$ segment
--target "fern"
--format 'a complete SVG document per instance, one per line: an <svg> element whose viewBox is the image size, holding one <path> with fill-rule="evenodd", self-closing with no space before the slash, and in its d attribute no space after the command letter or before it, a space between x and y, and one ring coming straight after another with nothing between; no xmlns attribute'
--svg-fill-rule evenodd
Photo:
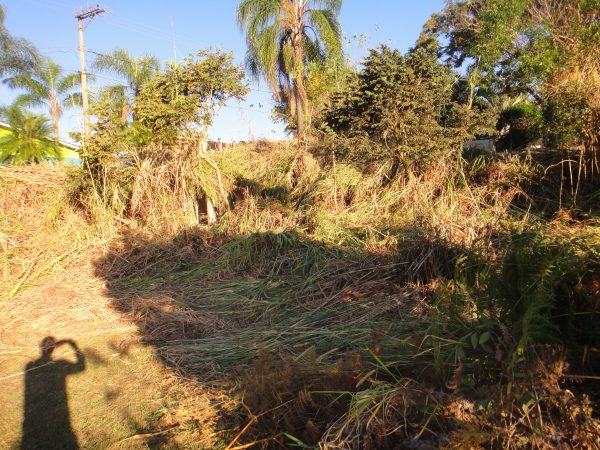
<svg viewBox="0 0 600 450"><path fill-rule="evenodd" d="M490 293L497 304L505 320L513 325L513 332L517 340L516 352L521 353L531 343L561 342L565 343L584 340L588 343L597 342L600 336L597 329L589 326L583 327L594 313L583 300L578 286L586 274L598 270L599 262L597 257L600 247L594 235L572 238L559 235L547 235L535 233L525 233L515 237L501 265L498 275L490 284Z"/></svg>

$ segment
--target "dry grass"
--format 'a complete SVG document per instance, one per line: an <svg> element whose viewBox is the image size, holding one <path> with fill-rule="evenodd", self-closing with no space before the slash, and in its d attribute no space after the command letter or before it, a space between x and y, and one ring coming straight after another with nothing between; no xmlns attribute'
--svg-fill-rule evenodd
<svg viewBox="0 0 600 450"><path fill-rule="evenodd" d="M227 431L216 433L221 413L232 407L227 392L207 389L178 378L157 359L152 347L144 346L137 327L127 318L111 307L112 299L105 296L103 282L94 277L92 261L103 252L108 229L101 230L65 202L67 177L62 169L51 165L41 165L21 168L1 167L2 231L7 243L3 250L3 296L0 307L0 402L5 406L0 413L0 448L17 447L21 436L24 367L39 356L39 343L47 336L73 339L82 351L86 362L84 373L68 377L69 405L72 425L82 448L106 448L123 449L146 448L147 444L164 447L198 445L210 448L222 439L228 440ZM62 348L54 354L54 359L72 359L71 352ZM52 409L52 396L48 395L48 409ZM60 212L53 216L56 207Z"/></svg>
<svg viewBox="0 0 600 450"><path fill-rule="evenodd" d="M518 328L495 309L499 301L489 289L513 244L512 238L525 232L562 240L568 248L570 240L556 231L566 220L578 243L596 245L585 231L594 225L564 213L549 223L543 217L550 212L534 208L548 194L536 180L545 167L537 157L510 156L470 161L442 160L425 172L406 169L390 179L391 163L384 161L366 168L290 146L260 146L227 149L210 155L221 173L221 182L214 184L216 173L211 163L188 176L185 188L181 183L183 166L175 160L144 160L129 168L133 189L114 188L117 208L89 216L106 220L118 215L130 228L111 226L99 235L100 222L87 221L69 207L64 206L49 237L29 236L12 218L22 212L41 228L49 226L42 211L48 202L36 203L35 187L13 182L30 204L19 210L7 205L3 238L15 256L5 264L6 286L18 287L11 304L35 287L36 279L51 287L51 280L92 259L93 275L105 285L101 294L124 323L135 325L135 335L128 340L151 348L162 363L200 389L199 398L215 400L223 411L220 422L213 403L195 416L187 396L165 406L161 427L179 422L175 436L187 436L180 423L186 421L193 439L261 447L289 447L293 442L325 448L392 448L396 445L499 447L525 445L536 448L572 441L592 449L596 442L583 437L598 430L594 407L571 382L571 376L589 376L575 365L555 377L553 392L529 350L517 356ZM185 203L192 193L191 185L223 201L217 226L186 226L190 215ZM57 261L56 246L78 227L80 240L68 242L74 254ZM52 308L40 310L40 321L70 322L68 316L52 319ZM595 278L585 275L581 280L581 295L588 295ZM193 429L204 425L225 430L200 437ZM218 184L227 190L234 207L228 210ZM582 267L596 267L588 261L593 251L581 253ZM537 394L535 402L523 407L525 394ZM48 192L65 190L61 181L51 185ZM48 300L33 298L31 304L51 304ZM30 264L32 275L49 265L37 278L27 273ZM557 357L545 360L548 366L561 361ZM80 310L81 318L92 312Z"/></svg>
<svg viewBox="0 0 600 450"><path fill-rule="evenodd" d="M58 276L66 266L85 259L91 250L101 248L111 234L110 229L103 228L102 233L69 205L67 184L68 180L64 168L49 163L37 166L13 167L5 166L0 168L0 235L2 239L2 277L0 283L0 298L7 299L15 297L19 292L45 276Z"/></svg>

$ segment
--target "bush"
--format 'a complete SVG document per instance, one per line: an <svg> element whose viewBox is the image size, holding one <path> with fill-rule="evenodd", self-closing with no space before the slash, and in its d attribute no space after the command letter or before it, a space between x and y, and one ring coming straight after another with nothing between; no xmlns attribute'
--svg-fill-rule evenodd
<svg viewBox="0 0 600 450"><path fill-rule="evenodd" d="M500 116L497 127L502 135L498 142L498 148L511 150L514 149L522 148L534 142L542 137L542 129L543 125L542 112L538 105L531 103L520 103L504 110Z"/></svg>
<svg viewBox="0 0 600 450"><path fill-rule="evenodd" d="M329 130L350 138L366 137L388 149L388 154L395 158L406 158L420 165L426 164L458 147L459 128L447 127L445 121L454 104L452 100L452 89L455 73L446 65L439 62L436 52L431 49L418 47L403 55L399 51L383 46L371 52L365 61L363 70L349 81L350 88L334 97L332 106L324 111L324 121Z"/></svg>

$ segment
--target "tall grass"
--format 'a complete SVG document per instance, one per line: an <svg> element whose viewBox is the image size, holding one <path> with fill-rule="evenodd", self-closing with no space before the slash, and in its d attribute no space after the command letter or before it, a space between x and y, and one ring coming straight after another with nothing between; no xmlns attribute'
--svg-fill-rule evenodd
<svg viewBox="0 0 600 450"><path fill-rule="evenodd" d="M80 204L93 205L85 230L104 220L118 221L122 234L94 264L118 310L138 325L143 340L157 348L159 356L186 377L234 386L251 427L243 429L242 442L260 441L266 446L312 445L327 448L382 448L450 445L493 448L560 446L572 440L582 447L599 444L590 434L599 428L592 404L598 399L597 390L589 389L590 401L572 380L587 382L597 377L598 307L598 223L592 219L594 191L580 188L575 204L583 208L566 211L553 199L568 182L549 183L554 169L545 156L508 154L465 160L455 157L438 161L425 170L381 158L366 163L318 149L260 143L211 152L210 161L174 151L162 160L148 156L119 167L96 197L79 195ZM216 225L189 225L196 221L189 202L205 194L220 208Z"/></svg>
<svg viewBox="0 0 600 450"><path fill-rule="evenodd" d="M68 183L66 169L51 162L38 165L18 167L0 166L0 235L2 270L2 276L0 282L0 298L5 299L13 298L30 285L39 281L42 277L51 276L88 254L90 248L100 246L105 239L112 236L112 225L97 227L86 220L70 203Z"/></svg>

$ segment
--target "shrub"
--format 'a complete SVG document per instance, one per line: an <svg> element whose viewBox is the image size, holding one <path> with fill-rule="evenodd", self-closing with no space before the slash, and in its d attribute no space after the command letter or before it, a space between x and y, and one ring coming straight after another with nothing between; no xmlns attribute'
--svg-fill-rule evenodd
<svg viewBox="0 0 600 450"><path fill-rule="evenodd" d="M499 149L506 149L510 150L515 149L522 148L541 138L543 125L542 112L539 106L533 103L526 102L517 104L506 109L501 114L497 126L498 129L501 133L501 137L498 142Z"/></svg>
<svg viewBox="0 0 600 450"><path fill-rule="evenodd" d="M350 81L350 88L334 97L333 105L324 112L325 123L333 132L350 137L368 136L372 140L385 146L389 154L397 158L404 156L418 163L426 163L450 151L457 144L458 128L445 127L444 120L452 106L452 86L455 75L451 69L438 61L436 52L431 49L418 47L404 55L383 45L367 57L362 71Z"/></svg>

